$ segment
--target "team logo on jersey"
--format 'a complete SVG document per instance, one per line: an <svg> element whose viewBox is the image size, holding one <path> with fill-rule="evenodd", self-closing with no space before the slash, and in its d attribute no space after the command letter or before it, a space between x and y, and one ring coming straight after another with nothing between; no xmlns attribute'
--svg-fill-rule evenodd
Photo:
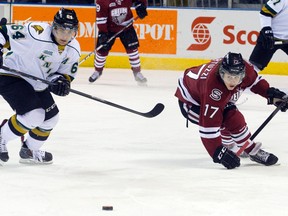
<svg viewBox="0 0 288 216"><path fill-rule="evenodd" d="M33 28L34 28L34 29L39 35L44 31L43 27L42 27L39 25L32 25L34 26L30 26Z"/></svg>
<svg viewBox="0 0 288 216"><path fill-rule="evenodd" d="M128 12L127 8L116 8L112 10L111 9L111 13L112 21L118 25L119 25L124 22L128 13Z"/></svg>
<svg viewBox="0 0 288 216"><path fill-rule="evenodd" d="M109 7L115 7L116 5L116 3L114 2L112 3L111 4L110 2Z"/></svg>
<svg viewBox="0 0 288 216"><path fill-rule="evenodd" d="M210 95L210 99L211 98L216 101L217 101L221 100L221 96L223 92L218 89L213 89Z"/></svg>
<svg viewBox="0 0 288 216"><path fill-rule="evenodd" d="M47 55L52 56L53 55L53 51L48 50L44 50L43 53Z"/></svg>
<svg viewBox="0 0 288 216"><path fill-rule="evenodd" d="M99 12L101 7L100 6L99 4L96 4L96 12Z"/></svg>
<svg viewBox="0 0 288 216"><path fill-rule="evenodd" d="M123 0L116 0L117 4L120 5L121 5Z"/></svg>
<svg viewBox="0 0 288 216"><path fill-rule="evenodd" d="M242 90L239 86L237 89L237 92L236 92L231 96L230 101L231 102L235 103L240 97L243 92L243 88Z"/></svg>

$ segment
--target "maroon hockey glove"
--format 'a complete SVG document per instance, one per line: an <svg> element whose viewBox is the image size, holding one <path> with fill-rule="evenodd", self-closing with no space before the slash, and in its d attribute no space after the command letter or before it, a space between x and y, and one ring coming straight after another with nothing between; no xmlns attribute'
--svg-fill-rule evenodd
<svg viewBox="0 0 288 216"><path fill-rule="evenodd" d="M225 167L228 169L233 169L240 166L240 158L233 152L225 147L221 145L222 146L217 147L217 148L214 153L213 158L213 162L216 163L220 163Z"/></svg>

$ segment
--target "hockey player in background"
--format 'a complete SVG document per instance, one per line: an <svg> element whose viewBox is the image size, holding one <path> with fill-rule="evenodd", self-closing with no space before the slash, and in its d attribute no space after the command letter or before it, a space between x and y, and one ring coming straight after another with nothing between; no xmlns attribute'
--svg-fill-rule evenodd
<svg viewBox="0 0 288 216"><path fill-rule="evenodd" d="M261 149L261 143L253 141L249 139L251 135L249 131L243 115L237 108L235 104L241 94L245 89L249 89L254 93L267 98L269 104L274 104L277 106L287 97L285 93L275 88L269 86L268 82L257 74L252 65L243 60L241 54L229 52L225 57L210 61L209 63L187 69L179 79L177 89L175 95L178 99L181 112L186 119L195 124L199 125L199 131L202 142L215 163L220 163L228 169L232 169L240 166L240 158L231 150L228 147L236 144L239 148L247 142L250 142L244 151L248 154L251 160L264 165L269 166L277 163L278 159L276 156ZM286 111L288 108L287 103L280 111Z"/></svg>
<svg viewBox="0 0 288 216"><path fill-rule="evenodd" d="M280 49L288 55L288 28L287 21L288 15L287 17L288 9L288 0L269 0L262 8L260 12L260 18L261 30L258 37L257 42L250 56L249 60L254 66L256 71L258 72L264 69L268 64L277 50Z"/></svg>
<svg viewBox="0 0 288 216"><path fill-rule="evenodd" d="M10 51L8 51L3 58L3 51L1 51L0 60L0 68L3 66L23 72L46 80L55 84L49 85L15 74L11 72L0 69L0 93L15 112L9 119L2 122L0 130L0 163L8 162L9 158L7 147L7 143L12 140L17 138L22 137L22 146L19 153L21 163L52 163L53 157L51 153L40 150L58 121L59 115L59 111L51 94L51 92L59 96L65 96L69 94L71 82L74 78L78 69L78 64L80 56L80 47L78 42L75 38L78 30L78 20L75 11L68 9L62 8L56 13L52 26L46 23L32 22L22 25L2 25L0 28L0 42L1 50L5 47L9 46Z"/></svg>
<svg viewBox="0 0 288 216"><path fill-rule="evenodd" d="M95 71L89 78L89 82L93 82L97 80L102 74L106 61L107 56L115 41L115 38L109 42L108 41L111 37L120 31L128 25L131 24L131 25L116 37L119 37L124 47L129 58L130 65L134 75L135 80L140 84L145 84L148 80L142 75L141 70L140 59L138 51L139 43L137 35L132 23L134 19L131 9L132 5L134 4L138 16L141 20L147 16L147 9L146 11L147 4L146 0L97 0L96 3L97 12L97 16L96 21L98 29L98 36L95 53L94 65ZM103 47L97 51L97 48L101 46Z"/></svg>

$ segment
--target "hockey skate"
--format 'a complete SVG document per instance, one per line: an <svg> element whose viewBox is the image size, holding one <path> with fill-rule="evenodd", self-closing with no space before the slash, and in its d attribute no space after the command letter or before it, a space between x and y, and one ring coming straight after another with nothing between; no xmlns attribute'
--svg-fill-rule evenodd
<svg viewBox="0 0 288 216"><path fill-rule="evenodd" d="M101 75L102 74L97 71L95 71L89 78L89 82L92 83L96 81Z"/></svg>
<svg viewBox="0 0 288 216"><path fill-rule="evenodd" d="M256 143L256 146L254 148L249 154L251 160L264 165L267 166L273 165L277 163L278 162L278 158L273 154L265 151L261 149L260 148L262 144L260 143ZM253 153L253 150L256 149L258 149L255 154L255 150Z"/></svg>
<svg viewBox="0 0 288 216"><path fill-rule="evenodd" d="M9 157L6 145L6 142L2 139L2 135L1 128L7 121L8 120L4 120L0 126L0 165L2 165L9 160Z"/></svg>
<svg viewBox="0 0 288 216"><path fill-rule="evenodd" d="M136 80L138 84L143 85L145 85L147 83L147 79L145 78L141 72L133 72L135 80Z"/></svg>
<svg viewBox="0 0 288 216"><path fill-rule="evenodd" d="M53 162L53 157L51 153L44 151L39 150L33 151L35 150L30 150L24 141L19 153L20 158L19 162L25 164L52 164Z"/></svg>

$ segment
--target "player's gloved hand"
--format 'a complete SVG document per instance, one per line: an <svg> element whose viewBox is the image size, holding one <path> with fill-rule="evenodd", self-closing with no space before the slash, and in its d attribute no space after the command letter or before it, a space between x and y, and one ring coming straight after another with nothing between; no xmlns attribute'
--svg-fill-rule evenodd
<svg viewBox="0 0 288 216"><path fill-rule="evenodd" d="M0 67L4 66L3 65L3 45L0 44Z"/></svg>
<svg viewBox="0 0 288 216"><path fill-rule="evenodd" d="M1 25L6 25L7 24L7 20L4 16L2 19L1 17L0 24Z"/></svg>
<svg viewBox="0 0 288 216"><path fill-rule="evenodd" d="M61 75L62 76L57 77L56 79L52 80L52 83L55 85L49 85L49 90L55 94L59 96L65 96L69 94L70 92L70 81L65 78L65 77Z"/></svg>
<svg viewBox="0 0 288 216"><path fill-rule="evenodd" d="M145 18L148 14L146 9L147 9L145 4L142 2L136 2L135 5L136 3L135 10L136 8L136 12L139 18L141 19Z"/></svg>
<svg viewBox="0 0 288 216"><path fill-rule="evenodd" d="M281 111L284 112L286 112L288 108L288 104L287 99L288 101L288 96L283 92L276 88L272 87L270 87L267 91L267 101L268 105L273 104L278 107L278 106L282 104L283 101L286 101L286 105L285 103L281 108Z"/></svg>
<svg viewBox="0 0 288 216"><path fill-rule="evenodd" d="M265 49L273 49L274 47L274 35L271 27L270 26L266 26L261 29L259 39Z"/></svg>
<svg viewBox="0 0 288 216"><path fill-rule="evenodd" d="M102 46L102 50L103 49L109 50L110 46L110 43L108 43L109 37L109 33L103 32L99 32L98 35L98 46Z"/></svg>
<svg viewBox="0 0 288 216"><path fill-rule="evenodd" d="M228 169L233 169L240 166L240 158L233 152L225 147L221 145L222 146L217 147L217 148L214 153L213 158L213 162L216 163L220 163L225 167Z"/></svg>

